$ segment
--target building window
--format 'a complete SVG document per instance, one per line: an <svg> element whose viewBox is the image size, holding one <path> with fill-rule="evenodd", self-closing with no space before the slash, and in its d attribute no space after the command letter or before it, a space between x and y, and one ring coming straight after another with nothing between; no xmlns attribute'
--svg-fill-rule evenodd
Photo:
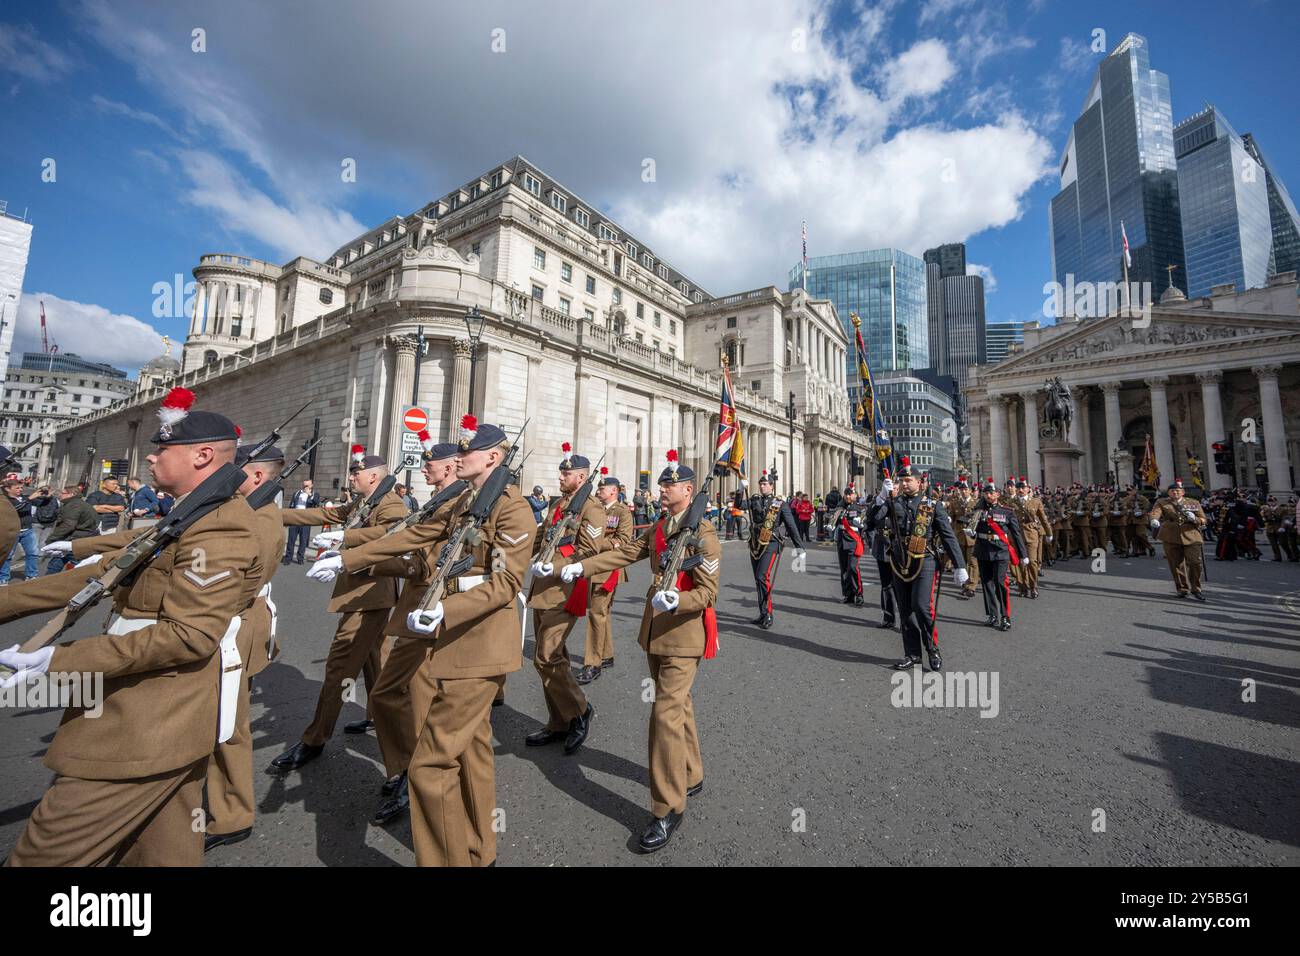
<svg viewBox="0 0 1300 956"><path fill-rule="evenodd" d="M531 291L532 298L540 302L543 298L544 291L542 286L536 284L532 284Z"/></svg>
<svg viewBox="0 0 1300 956"><path fill-rule="evenodd" d="M550 197L552 207L562 213L567 212L567 198L557 192L552 192Z"/></svg>
<svg viewBox="0 0 1300 956"><path fill-rule="evenodd" d="M590 218L588 213L584 210L576 207L573 214L575 222L584 228L589 228L590 224Z"/></svg>
<svg viewBox="0 0 1300 956"><path fill-rule="evenodd" d="M639 319L644 319L645 315L644 304L639 302L636 305L636 317Z"/></svg>
<svg viewBox="0 0 1300 956"><path fill-rule="evenodd" d="M571 307L571 300L561 297L559 300L559 311L565 315L569 315Z"/></svg>
<svg viewBox="0 0 1300 956"><path fill-rule="evenodd" d="M644 253L641 258L642 265L648 270L653 268L653 257L648 253Z"/></svg>
<svg viewBox="0 0 1300 956"><path fill-rule="evenodd" d="M653 342L653 347L656 351L660 351L662 347L661 345L661 341L656 338Z"/></svg>
<svg viewBox="0 0 1300 956"><path fill-rule="evenodd" d="M622 290L616 287L612 289L612 303L616 305L622 303Z"/></svg>
<svg viewBox="0 0 1300 956"><path fill-rule="evenodd" d="M287 331L288 325L287 314L282 313L280 317L278 333L282 334Z"/></svg>
<svg viewBox="0 0 1300 956"><path fill-rule="evenodd" d="M289 297L290 293L290 287L286 286L283 290L282 300L287 301Z"/></svg>
<svg viewBox="0 0 1300 956"><path fill-rule="evenodd" d="M596 282L595 278L587 275L585 287L588 294L594 295L596 292Z"/></svg>
<svg viewBox="0 0 1300 956"><path fill-rule="evenodd" d="M589 322L594 322L595 314L593 310L588 308L589 309L584 309L584 315L585 319Z"/></svg>
<svg viewBox="0 0 1300 956"><path fill-rule="evenodd" d="M761 391L761 380L753 380L751 383L751 391L756 392Z"/></svg>
<svg viewBox="0 0 1300 956"><path fill-rule="evenodd" d="M534 267L540 269L545 269L546 263L546 256L545 251L540 248L535 248L534 253Z"/></svg>
<svg viewBox="0 0 1300 956"><path fill-rule="evenodd" d="M525 189L536 196L541 197L541 182L530 173L526 172L524 176L524 183Z"/></svg>
<svg viewBox="0 0 1300 956"><path fill-rule="evenodd" d="M319 294L319 300L321 304L328 305L332 304L334 292L328 288L321 288Z"/></svg>
<svg viewBox="0 0 1300 956"><path fill-rule="evenodd" d="M238 338L241 334L242 328L242 317L237 316L232 317L231 326L231 335Z"/></svg>
<svg viewBox="0 0 1300 956"><path fill-rule="evenodd" d="M501 171L496 171L490 178L491 188L495 189L501 186L503 179L503 175Z"/></svg>
<svg viewBox="0 0 1300 956"><path fill-rule="evenodd" d="M567 282L572 282L572 265L566 262L562 262L561 267L561 280Z"/></svg>
<svg viewBox="0 0 1300 956"><path fill-rule="evenodd" d="M481 195L482 189L480 184L477 183L470 187L470 200L472 201L477 199Z"/></svg>
<svg viewBox="0 0 1300 956"><path fill-rule="evenodd" d="M669 320L669 328L670 334L676 334L677 329L675 320Z"/></svg>
<svg viewBox="0 0 1300 956"><path fill-rule="evenodd" d="M604 223L601 223L598 230L599 238L611 241L618 241L618 236L617 232Z"/></svg>
<svg viewBox="0 0 1300 956"><path fill-rule="evenodd" d="M675 346L669 346L668 351L671 356L676 357L676 350Z"/></svg>
<svg viewBox="0 0 1300 956"><path fill-rule="evenodd" d="M643 335L640 331L635 334L635 338L638 343L643 343Z"/></svg>
<svg viewBox="0 0 1300 956"><path fill-rule="evenodd" d="M733 329L737 327L737 317L729 317L726 321L726 329Z"/></svg>
<svg viewBox="0 0 1300 956"><path fill-rule="evenodd" d="M637 258L638 247L629 240L625 245L629 257L633 259Z"/></svg>
<svg viewBox="0 0 1300 956"><path fill-rule="evenodd" d="M661 278L666 280L668 277L668 270L666 266L660 263L657 270L658 274Z"/></svg>
<svg viewBox="0 0 1300 956"><path fill-rule="evenodd" d="M204 354L204 365L211 365L216 364L218 360L218 356L215 350L206 350Z"/></svg>

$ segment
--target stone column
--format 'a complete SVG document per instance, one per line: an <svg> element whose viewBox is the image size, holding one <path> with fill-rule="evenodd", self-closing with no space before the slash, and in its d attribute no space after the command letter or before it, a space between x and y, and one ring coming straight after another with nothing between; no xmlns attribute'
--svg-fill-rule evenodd
<svg viewBox="0 0 1300 956"><path fill-rule="evenodd" d="M452 384L450 405L449 434L454 437L459 434L459 422L462 416L470 412L470 391L471 347L468 339L456 339L452 342L453 352Z"/></svg>
<svg viewBox="0 0 1300 956"><path fill-rule="evenodd" d="M1230 487L1234 482L1232 476L1221 474L1215 469L1213 444L1225 440L1227 436L1224 429L1220 388L1223 373L1217 369L1198 373L1196 377L1201 385L1205 439L1203 471L1211 491Z"/></svg>
<svg viewBox="0 0 1300 956"><path fill-rule="evenodd" d="M1076 442L1083 453L1080 462L1081 481L1086 484L1096 480L1094 475L1090 418L1090 392L1088 386L1081 385L1074 388L1073 394Z"/></svg>
<svg viewBox="0 0 1300 956"><path fill-rule="evenodd" d="M1251 369L1259 381L1261 411L1266 457L1266 464L1270 494L1291 493L1292 487L1281 401L1278 382L1278 374L1281 368L1280 364L1271 363L1256 366Z"/></svg>
<svg viewBox="0 0 1300 956"><path fill-rule="evenodd" d="M410 402L414 379L415 364L418 341L414 335L402 335L390 338L389 343L395 350L394 376L391 396L390 423L386 455L391 467L397 468L401 461L401 435L405 430L402 420L402 407Z"/></svg>
<svg viewBox="0 0 1300 956"><path fill-rule="evenodd" d="M991 452L991 459L986 470L991 474L1000 487L1008 473L1008 464L1007 447L1008 443L1007 424L1007 399L1001 395L989 397Z"/></svg>
<svg viewBox="0 0 1300 956"><path fill-rule="evenodd" d="M1104 382L1100 386L1104 398L1105 418L1106 454L1108 462L1122 439L1122 424L1119 397L1119 393L1122 386L1120 382ZM1123 482L1118 473L1115 477L1117 485Z"/></svg>
<svg viewBox="0 0 1300 956"><path fill-rule="evenodd" d="M1172 483L1176 476L1172 449L1168 414L1167 395L1168 376L1156 376L1145 380L1150 392L1150 399L1152 408L1153 440L1162 486Z"/></svg>
<svg viewBox="0 0 1300 956"><path fill-rule="evenodd" d="M1043 480L1042 476L1043 470L1039 454L1039 446L1037 394L1036 389L1019 393L1024 406L1023 413L1023 426L1025 435L1026 461L1025 475L1031 485L1040 484Z"/></svg>

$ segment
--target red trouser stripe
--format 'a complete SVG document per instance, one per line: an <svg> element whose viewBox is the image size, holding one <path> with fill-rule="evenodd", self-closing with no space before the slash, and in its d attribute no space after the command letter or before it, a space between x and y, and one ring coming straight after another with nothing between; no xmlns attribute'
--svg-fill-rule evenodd
<svg viewBox="0 0 1300 956"><path fill-rule="evenodd" d="M1005 616L1008 620L1010 616L1009 583L1009 575L1004 575L1004 590L1005 612Z"/></svg>
<svg viewBox="0 0 1300 956"><path fill-rule="evenodd" d="M774 582L772 575L773 569L779 557L779 552L773 554L768 567L765 571L764 576L765 585L767 589L767 598L766 609L769 614L772 608L772 590Z"/></svg>
<svg viewBox="0 0 1300 956"><path fill-rule="evenodd" d="M931 634L932 642L937 650L937 619L935 603L936 594L939 582L939 576L942 572L936 568L931 591L929 607L930 618L932 623L932 629Z"/></svg>
<svg viewBox="0 0 1300 956"><path fill-rule="evenodd" d="M860 567L855 556L853 566L854 574L857 581L858 592L862 593L862 586L860 572Z"/></svg>

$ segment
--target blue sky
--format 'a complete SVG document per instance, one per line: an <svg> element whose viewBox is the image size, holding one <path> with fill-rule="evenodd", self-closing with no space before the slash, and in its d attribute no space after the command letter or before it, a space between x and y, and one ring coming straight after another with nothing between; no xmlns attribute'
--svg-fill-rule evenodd
<svg viewBox="0 0 1300 956"><path fill-rule="evenodd" d="M412 210L517 152L537 162L715 295L777 283L798 259L800 220L807 218L811 256L894 244L914 254L942 241L966 240L969 260L991 276L988 321L1039 318L1050 270L1046 208L1057 187L1053 169L1100 56L1088 49L1099 29L1109 50L1130 30L1148 37L1153 66L1170 75L1176 120L1213 101L1240 132L1252 132L1294 194L1300 187L1300 137L1295 114L1297 5L1286 2L1032 2L824 3L803 0L641 5L633 20L626 5L377 2L173 3L8 3L0 13L0 198L36 222L16 349L38 342L35 295L43 295L60 348L133 369L159 351L157 333L184 338L186 319L152 316L155 283L189 273L204 252L225 251L283 262L298 254L322 257L366 227ZM341 181L340 163L356 160L357 182ZM655 159L656 180L647 185L641 175L645 158ZM205 29L206 51L193 51L193 28ZM57 163L54 183L40 178L47 157Z"/></svg>

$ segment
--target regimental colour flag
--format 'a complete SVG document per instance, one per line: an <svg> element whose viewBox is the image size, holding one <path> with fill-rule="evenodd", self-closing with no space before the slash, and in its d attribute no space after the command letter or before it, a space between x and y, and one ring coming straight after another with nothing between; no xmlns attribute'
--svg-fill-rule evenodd
<svg viewBox="0 0 1300 956"><path fill-rule="evenodd" d="M1160 485L1160 474L1151 436L1147 434L1143 458L1139 470L1139 475L1148 486L1159 489Z"/></svg>
<svg viewBox="0 0 1300 956"><path fill-rule="evenodd" d="M745 483L744 446L733 398L733 392L729 369L724 355L722 359L723 378L718 430L715 448L714 473L720 475L729 470L734 471Z"/></svg>
<svg viewBox="0 0 1300 956"><path fill-rule="evenodd" d="M861 329L861 320L857 313L850 313L855 332L855 346L859 377L859 398L856 408L856 425L871 436L871 444L874 449L877 465L883 465L892 474L894 470L892 444L874 390L874 382Z"/></svg>
<svg viewBox="0 0 1300 956"><path fill-rule="evenodd" d="M1126 268L1132 268L1130 249L1129 243L1123 221L1121 219L1121 231L1122 245L1124 253Z"/></svg>

